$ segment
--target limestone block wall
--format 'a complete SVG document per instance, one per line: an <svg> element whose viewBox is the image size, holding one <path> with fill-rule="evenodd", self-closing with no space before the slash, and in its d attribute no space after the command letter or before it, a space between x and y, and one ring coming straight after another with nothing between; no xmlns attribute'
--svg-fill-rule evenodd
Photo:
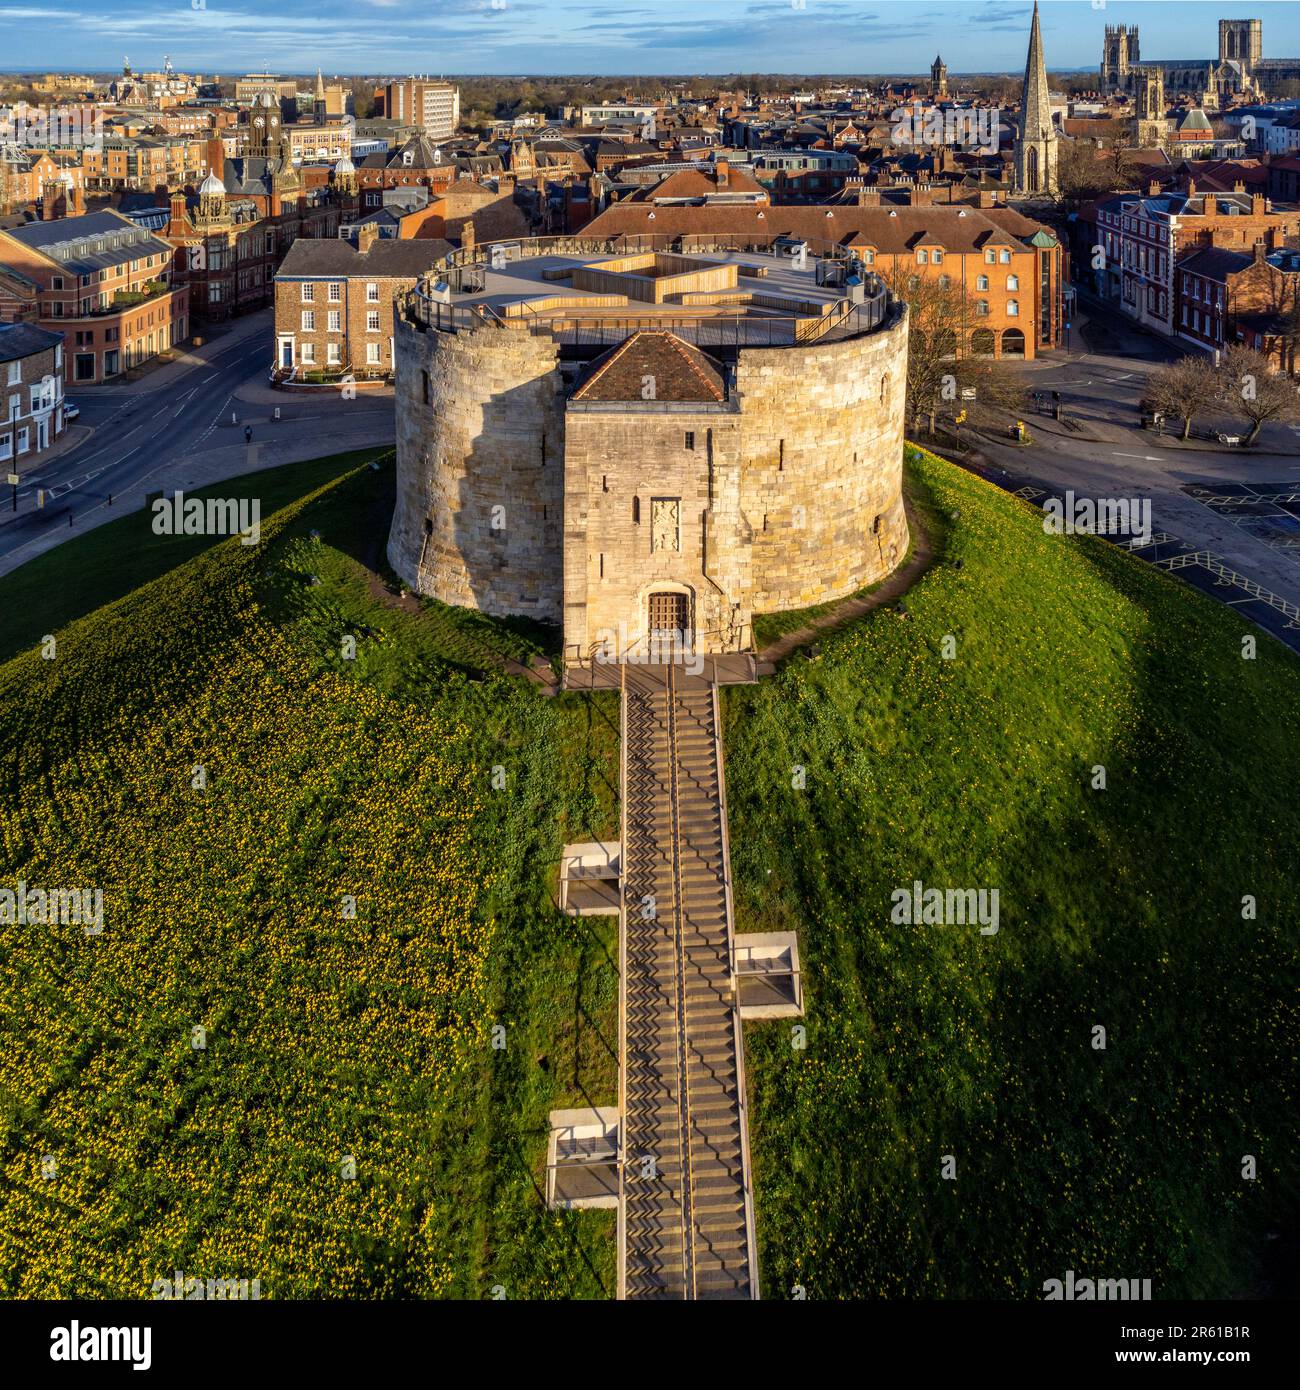
<svg viewBox="0 0 1300 1390"><path fill-rule="evenodd" d="M901 491L907 323L905 307L896 305L882 330L855 339L740 352L729 400L718 406L568 402L551 338L489 328L450 334L422 330L402 317L396 324L398 495L387 554L395 571L418 592L500 616L520 614L563 625L566 652L584 654L608 633L632 644L645 632L647 592L659 586L686 592L698 645L705 650L730 650L747 637L752 615L804 607L842 597L884 577L901 562L909 541ZM656 498L677 500L678 543L657 549L652 541Z"/></svg>
<svg viewBox="0 0 1300 1390"><path fill-rule="evenodd" d="M875 333L847 340L775 349L747 349L740 353L735 382L743 419L745 468L741 486L742 507L752 534L752 608L755 613L782 611L835 600L884 577L901 562L909 542L901 491L907 339L906 306L897 305L887 325Z"/></svg>
<svg viewBox="0 0 1300 1390"><path fill-rule="evenodd" d="M613 641L619 650L644 650L648 593L659 588L686 593L697 644L708 650L729 649L725 636L737 623L748 623L748 551L739 535L740 417L733 409L684 410L627 406L580 410L575 402L566 415L564 579L565 646L584 656L594 644ZM654 546L655 502L671 502L678 521L668 547Z"/></svg>
<svg viewBox="0 0 1300 1390"><path fill-rule="evenodd" d="M403 317L395 327L398 491L388 548L389 564L417 592L497 616L523 615L558 623L562 614L563 396L555 345L549 338L488 328L454 334L423 330Z"/></svg>

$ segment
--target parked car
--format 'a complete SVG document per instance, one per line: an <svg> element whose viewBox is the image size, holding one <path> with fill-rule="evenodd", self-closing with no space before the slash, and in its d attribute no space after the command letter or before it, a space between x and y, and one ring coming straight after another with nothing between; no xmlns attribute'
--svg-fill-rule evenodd
<svg viewBox="0 0 1300 1390"><path fill-rule="evenodd" d="M79 407L75 404L65 400L63 408L63 417L65 422L77 419L80 413Z"/></svg>

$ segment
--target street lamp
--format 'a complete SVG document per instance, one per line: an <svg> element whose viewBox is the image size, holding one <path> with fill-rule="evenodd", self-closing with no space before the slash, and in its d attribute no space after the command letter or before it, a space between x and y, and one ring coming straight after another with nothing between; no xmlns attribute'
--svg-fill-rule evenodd
<svg viewBox="0 0 1300 1390"><path fill-rule="evenodd" d="M8 481L12 489L12 510L17 513L18 489L20 482L20 474L11 472L7 476Z"/></svg>

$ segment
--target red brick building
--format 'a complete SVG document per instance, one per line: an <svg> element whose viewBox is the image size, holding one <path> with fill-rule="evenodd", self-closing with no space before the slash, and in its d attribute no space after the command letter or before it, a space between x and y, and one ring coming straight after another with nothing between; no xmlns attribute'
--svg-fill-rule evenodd
<svg viewBox="0 0 1300 1390"><path fill-rule="evenodd" d="M276 376L297 379L316 374L336 380L349 373L357 379L389 377L393 369L394 302L398 295L410 289L453 249L446 240L381 238L373 224L360 227L355 244L342 238L296 241L275 277Z"/></svg>
<svg viewBox="0 0 1300 1390"><path fill-rule="evenodd" d="M5 473L18 472L33 464L54 445L64 429L63 400L63 348L60 334L29 324L0 324L0 388L3 392L3 417L0 421L0 467Z"/></svg>
<svg viewBox="0 0 1300 1390"><path fill-rule="evenodd" d="M894 282L912 277L940 279L962 291L972 311L963 351L979 356L1034 358L1039 351L1060 345L1063 325L1064 252L1052 231L1008 208L926 205L929 190L917 189L911 206L802 205L798 206L727 205L665 206L647 202L620 202L608 208L585 227L585 236L625 238L632 247L642 235L680 239L683 251L706 246L715 238L734 246L767 247L780 238L806 241L814 250L819 242L830 241L857 251L866 269Z"/></svg>
<svg viewBox="0 0 1300 1390"><path fill-rule="evenodd" d="M1300 251L1279 246L1271 249L1261 238L1248 253L1215 247L1196 250L1179 261L1176 270L1177 336L1209 353L1242 342L1272 359L1279 370L1295 372L1295 348L1287 331L1287 319L1296 304L1300 282Z"/></svg>
<svg viewBox="0 0 1300 1390"><path fill-rule="evenodd" d="M0 274L7 270L37 285L37 320L41 327L63 334L63 368L67 382L99 383L141 363L189 336L188 292L171 284L172 248L164 241L115 212L105 211L0 231Z"/></svg>

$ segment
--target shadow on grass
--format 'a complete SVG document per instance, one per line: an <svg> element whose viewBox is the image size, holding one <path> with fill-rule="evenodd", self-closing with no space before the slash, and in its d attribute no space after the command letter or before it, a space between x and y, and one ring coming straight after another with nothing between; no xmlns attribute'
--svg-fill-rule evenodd
<svg viewBox="0 0 1300 1390"><path fill-rule="evenodd" d="M1017 504L976 480L927 466L912 495L951 525L934 539L941 561L908 596L908 619L886 608L826 641L823 662L792 667L764 687L728 691L728 783L739 909L757 930L798 923L809 997L807 1049L793 1053L784 1024L748 1028L756 1185L766 1293L780 1297L797 1281L820 1295L1041 1298L1043 1281L1065 1274L1153 1278L1157 1297L1243 1296L1279 1278L1270 1235L1293 1244L1297 1213L1295 997L1300 978L1292 931L1300 912L1294 869L1300 663L1278 646L1243 663L1240 620L1100 542L1070 540L1055 552ZM1000 933L982 937L969 926L891 923L891 893L915 882L999 889ZM789 792L792 764L807 766L809 794ZM941 662L936 645L955 633L958 657ZM1243 895L1257 898L1258 921L1242 920ZM1243 1155L1256 1156L1259 1178L1242 1178ZM956 1181L942 1179L944 1155L956 1162ZM1093 790L1095 767L1106 767L1106 790Z"/></svg>

